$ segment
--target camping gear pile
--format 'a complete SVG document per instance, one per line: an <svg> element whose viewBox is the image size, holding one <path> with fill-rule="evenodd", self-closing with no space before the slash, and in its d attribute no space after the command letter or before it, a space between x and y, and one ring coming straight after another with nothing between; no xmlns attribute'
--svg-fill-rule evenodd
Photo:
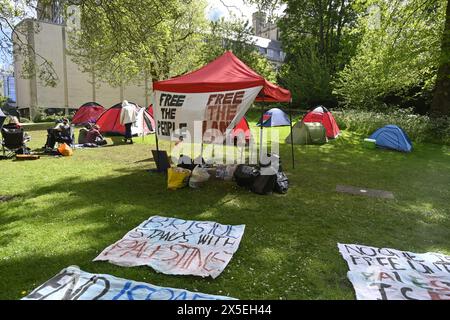
<svg viewBox="0 0 450 320"><path fill-rule="evenodd" d="M234 173L234 178L238 186L244 187L257 194L264 195L268 195L274 192L282 194L288 193L289 183L286 174L282 171L281 162L278 155L275 154L269 155L269 159L277 161L278 165L278 169L275 168L272 161L262 163L260 162L258 166L243 165L245 164L238 165Z"/></svg>
<svg viewBox="0 0 450 320"><path fill-rule="evenodd" d="M281 161L277 154L268 154L268 160L263 163L261 162L257 165L234 164L218 166L215 171L215 175L216 179L227 181L235 181L239 187L243 187L257 194L264 195L268 195L274 192L282 194L287 193L289 186L288 178L282 170ZM179 158L177 167L170 167L167 171L167 184L169 190L177 190L188 186L192 188L199 188L213 176L209 171L214 169L204 163L204 159L197 159L193 160L187 156L183 155Z"/></svg>

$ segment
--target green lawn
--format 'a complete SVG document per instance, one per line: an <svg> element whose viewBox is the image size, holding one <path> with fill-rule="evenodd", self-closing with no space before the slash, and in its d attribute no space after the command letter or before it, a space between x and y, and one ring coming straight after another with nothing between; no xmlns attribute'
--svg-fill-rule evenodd
<svg viewBox="0 0 450 320"><path fill-rule="evenodd" d="M362 137L345 131L342 136L324 146L295 146L296 168L292 170L289 145L281 144L281 156L291 184L288 195L259 196L241 189L231 182L211 181L202 189L166 190L165 176L145 171L153 166L150 152L155 138L151 136L136 144L75 151L74 157L65 158L44 157L36 161L18 162L10 160L0 161L0 195L16 195L12 201L0 203L0 299L19 299L67 266L76 265L90 273L105 273L128 279L213 294L228 295L241 299L355 299L354 291L346 277L347 267L337 248L337 243L354 243L419 252L435 251L450 254L450 147L435 145L417 145L411 154L366 149L361 145ZM185 219L212 220L225 224L245 224L246 228L240 247L223 273L215 280L189 276L173 276L160 274L148 267L124 268L105 262L91 262L102 250L124 236L127 232L152 215L162 215ZM392 191L396 200L368 198L336 193L334 188L339 184ZM32 148L41 147L45 141L45 131L32 131ZM288 134L288 127L278 130L283 138Z"/></svg>

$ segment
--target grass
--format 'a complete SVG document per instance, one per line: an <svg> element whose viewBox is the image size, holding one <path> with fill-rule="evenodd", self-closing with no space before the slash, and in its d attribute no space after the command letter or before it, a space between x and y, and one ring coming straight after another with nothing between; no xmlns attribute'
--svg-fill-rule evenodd
<svg viewBox="0 0 450 320"><path fill-rule="evenodd" d="M0 161L0 195L16 195L11 201L0 203L0 299L19 299L69 265L77 265L87 272L103 273L162 286L181 288L213 294L228 295L241 299L355 299L354 291L346 276L348 269L337 248L337 243L352 243L419 252L435 251L450 254L450 147L427 144L416 145L412 154L364 149L361 142L363 137L345 131L342 136L324 146L295 146L296 167L292 170L289 145L280 145L281 157L291 185L287 195L259 196L239 188L232 182L210 181L201 189L167 190L164 176L145 171L154 166L150 151L154 143L153 135L133 145L112 146L98 149L76 150L73 157L65 158L44 157L36 161L18 162L10 160ZM91 262L98 254L152 214L188 219L212 220L225 224L245 224L246 228L240 247L223 273L215 280L189 276L171 276L158 273L148 267L123 268L104 262ZM396 198L391 200L355 196L334 192L337 184L392 191ZM41 147L45 141L45 130L32 131L32 148ZM279 135L284 138L288 133L288 128L280 128Z"/></svg>

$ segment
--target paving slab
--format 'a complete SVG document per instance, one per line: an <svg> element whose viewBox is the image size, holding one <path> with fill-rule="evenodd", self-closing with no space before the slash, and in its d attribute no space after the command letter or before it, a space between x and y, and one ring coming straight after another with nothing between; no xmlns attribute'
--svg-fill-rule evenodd
<svg viewBox="0 0 450 320"><path fill-rule="evenodd" d="M388 191L372 189L350 186L341 185L337 185L336 188L337 192L353 194L354 195L359 195L371 197L389 199L393 199L395 198L393 193Z"/></svg>

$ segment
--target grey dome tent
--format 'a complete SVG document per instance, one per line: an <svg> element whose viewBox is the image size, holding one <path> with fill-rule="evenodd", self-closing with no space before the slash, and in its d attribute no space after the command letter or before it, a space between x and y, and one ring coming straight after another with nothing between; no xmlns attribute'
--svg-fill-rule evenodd
<svg viewBox="0 0 450 320"><path fill-rule="evenodd" d="M327 141L326 131L325 127L319 122L310 122L306 123L300 120L292 129L292 137L293 135L292 142L295 144L303 145L312 144L325 144L328 140ZM286 143L291 142L291 134L285 139Z"/></svg>

